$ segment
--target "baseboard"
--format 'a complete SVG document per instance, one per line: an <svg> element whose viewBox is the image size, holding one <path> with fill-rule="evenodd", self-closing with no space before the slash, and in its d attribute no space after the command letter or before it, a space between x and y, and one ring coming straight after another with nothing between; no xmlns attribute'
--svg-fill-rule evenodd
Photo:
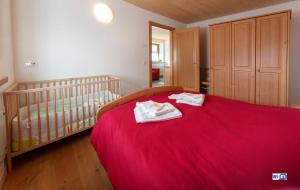
<svg viewBox="0 0 300 190"><path fill-rule="evenodd" d="M2 189L7 175L6 164L5 166L4 162L1 162L0 169L0 189Z"/></svg>

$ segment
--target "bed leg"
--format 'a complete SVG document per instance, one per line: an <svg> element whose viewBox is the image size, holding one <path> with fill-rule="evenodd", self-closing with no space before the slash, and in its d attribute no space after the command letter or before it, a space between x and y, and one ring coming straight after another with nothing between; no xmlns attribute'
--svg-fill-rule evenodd
<svg viewBox="0 0 300 190"><path fill-rule="evenodd" d="M6 158L7 170L9 174L12 170L12 159L10 155L8 154L7 154Z"/></svg>

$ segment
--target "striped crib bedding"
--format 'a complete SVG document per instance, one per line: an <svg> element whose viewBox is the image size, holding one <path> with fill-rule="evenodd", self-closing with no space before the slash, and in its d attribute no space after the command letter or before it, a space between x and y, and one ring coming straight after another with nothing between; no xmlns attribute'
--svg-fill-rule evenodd
<svg viewBox="0 0 300 190"><path fill-rule="evenodd" d="M39 113L37 104L30 105L30 113L28 116L28 107L26 106L19 108L20 122L17 115L12 121L12 151L16 151L36 145L50 141L86 127L94 126L96 110L110 100L118 98L121 96L108 90L106 90L83 96L72 97L70 101L68 100L63 101L62 99L57 100L55 105L55 101L44 102L39 104ZM40 123L41 129L39 130L39 116L40 114ZM30 130L32 139L30 143ZM47 106L48 108L48 119L47 116ZM41 134L41 139L39 139L39 134ZM64 111L64 118L63 115L63 109Z"/></svg>

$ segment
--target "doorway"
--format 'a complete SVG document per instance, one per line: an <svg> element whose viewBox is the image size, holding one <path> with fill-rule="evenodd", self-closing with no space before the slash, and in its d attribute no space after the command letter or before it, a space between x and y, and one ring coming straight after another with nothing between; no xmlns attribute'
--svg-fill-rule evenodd
<svg viewBox="0 0 300 190"><path fill-rule="evenodd" d="M172 31L176 29L171 27L150 21L149 24L149 87L155 87L169 85L173 84L173 57L172 51L173 53L172 40Z"/></svg>

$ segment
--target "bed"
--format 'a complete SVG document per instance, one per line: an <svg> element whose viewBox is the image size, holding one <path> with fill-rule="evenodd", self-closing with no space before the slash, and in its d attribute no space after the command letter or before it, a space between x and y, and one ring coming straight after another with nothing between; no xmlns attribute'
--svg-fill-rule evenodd
<svg viewBox="0 0 300 190"><path fill-rule="evenodd" d="M250 189L300 189L300 110L294 109L253 105L214 96L207 96L203 107L194 107L183 104L177 104L172 100L168 100L167 95L182 92L182 89L173 87L160 87L138 92L111 103L99 110L97 114L99 119L94 128L91 137L91 141L97 153L102 164L105 168L114 189L118 190L127 189L141 189L145 190L162 189L166 190L173 189L179 190L184 189ZM136 124L134 117L133 110L136 101L150 100L161 102L168 101L177 107L183 114L182 118L162 122L143 124ZM280 181L272 181L272 173L287 173L288 180Z"/></svg>

